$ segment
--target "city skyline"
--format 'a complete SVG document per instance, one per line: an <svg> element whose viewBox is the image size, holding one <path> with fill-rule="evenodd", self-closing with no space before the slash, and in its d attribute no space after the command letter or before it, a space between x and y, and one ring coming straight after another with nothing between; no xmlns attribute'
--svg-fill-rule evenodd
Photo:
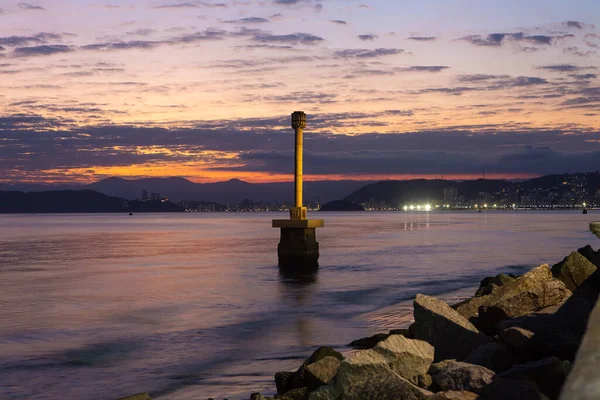
<svg viewBox="0 0 600 400"><path fill-rule="evenodd" d="M293 170L293 132L289 127L289 113L302 109L308 114L305 145L306 180L350 179L359 180L430 178L466 179L479 177L484 167L488 178L527 178L551 173L595 171L600 154L600 87L598 83L600 11L593 1L580 1L577 5L564 1L503 2L427 1L404 4L379 1L293 0L253 1L93 1L42 0L28 2L0 1L0 79L4 81L0 102L0 182L90 182L114 175L129 178L179 175L199 183L238 178L252 182L289 181Z"/></svg>

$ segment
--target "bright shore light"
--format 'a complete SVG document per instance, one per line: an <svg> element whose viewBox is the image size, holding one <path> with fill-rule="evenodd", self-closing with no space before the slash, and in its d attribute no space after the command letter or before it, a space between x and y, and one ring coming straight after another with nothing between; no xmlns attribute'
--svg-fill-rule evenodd
<svg viewBox="0 0 600 400"><path fill-rule="evenodd" d="M431 211L431 207L432 209L431 205L428 204L424 206L425 210L427 211Z"/></svg>

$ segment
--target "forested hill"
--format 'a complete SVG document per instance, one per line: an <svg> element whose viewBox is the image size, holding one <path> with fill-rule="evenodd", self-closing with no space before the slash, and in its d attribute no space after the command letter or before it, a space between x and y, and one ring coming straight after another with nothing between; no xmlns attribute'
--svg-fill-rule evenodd
<svg viewBox="0 0 600 400"><path fill-rule="evenodd" d="M12 191L0 191L0 213L102 213L125 212L177 212L184 211L183 208L170 202L150 202L130 201L117 197L105 195L101 193L89 190L76 191L72 190L65 191L24 192Z"/></svg>

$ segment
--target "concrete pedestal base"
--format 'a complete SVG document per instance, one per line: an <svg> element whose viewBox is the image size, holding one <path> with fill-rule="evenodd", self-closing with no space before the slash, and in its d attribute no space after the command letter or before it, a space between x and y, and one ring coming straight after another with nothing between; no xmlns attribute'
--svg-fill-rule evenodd
<svg viewBox="0 0 600 400"><path fill-rule="evenodd" d="M278 247L278 256L280 268L299 268L308 270L318 268L319 249L319 245L316 239L316 228L324 226L323 220L273 220L273 227L277 227L281 229L280 241Z"/></svg>
<svg viewBox="0 0 600 400"><path fill-rule="evenodd" d="M319 256L319 245L316 239L316 228L281 228L280 242L278 246L278 257L280 266L285 267L298 267L307 268L314 267L317 263Z"/></svg>
<svg viewBox="0 0 600 400"><path fill-rule="evenodd" d="M590 229L599 239L600 237L600 222L591 222L590 225Z"/></svg>

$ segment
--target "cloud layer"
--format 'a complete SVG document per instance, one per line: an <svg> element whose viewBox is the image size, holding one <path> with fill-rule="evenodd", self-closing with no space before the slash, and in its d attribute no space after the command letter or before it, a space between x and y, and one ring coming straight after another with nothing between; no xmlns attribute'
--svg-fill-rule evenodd
<svg viewBox="0 0 600 400"><path fill-rule="evenodd" d="M574 14L546 16L544 22L525 12L519 27L500 12L490 19L484 2L474 4L471 17L441 0L437 4L448 25L434 24L430 9L421 4L364 3L308 0L267 0L263 1L197 0L144 2L140 0L105 5L89 1L73 2L60 1L4 5L0 11L0 76L6 83L0 93L0 180L89 180L108 175L184 175L196 180L216 180L230 176L253 180L285 179L290 172L289 112L303 108L309 115L306 152L307 172L323 178L416 176L476 174L484 163L487 170L508 176L593 169L600 138L599 30L592 23L595 8L587 5L587 0L573 7Z"/></svg>

